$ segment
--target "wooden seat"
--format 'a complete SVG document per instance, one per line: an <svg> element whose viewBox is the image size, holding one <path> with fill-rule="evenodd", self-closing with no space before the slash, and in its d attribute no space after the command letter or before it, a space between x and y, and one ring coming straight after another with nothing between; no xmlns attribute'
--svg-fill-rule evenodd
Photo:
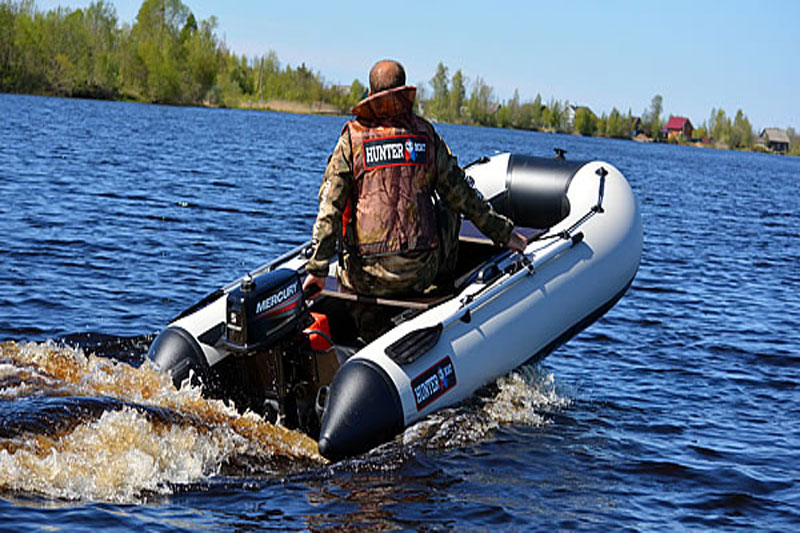
<svg viewBox="0 0 800 533"><path fill-rule="evenodd" d="M452 297L452 293L423 295L412 297L372 297L355 293L341 285L335 276L327 276L324 290L320 293L325 296L349 301L419 310L426 310ZM478 230L471 221L465 219L462 222L459 240L468 243L483 244L494 246L492 241ZM530 242L547 231L531 228L515 227L516 230ZM459 279L467 279L467 274Z"/></svg>
<svg viewBox="0 0 800 533"><path fill-rule="evenodd" d="M484 244L493 245L492 240L480 232L472 222L467 219L463 219L459 236L460 241ZM525 237L528 243L547 232L547 229L540 229L516 226L514 230L518 232Z"/></svg>
<svg viewBox="0 0 800 533"><path fill-rule="evenodd" d="M325 287L321 293L322 295L349 301L411 309L426 310L446 300L452 296L451 294L428 295L424 295L417 297L401 298L372 297L355 293L342 286L334 276L327 276Z"/></svg>

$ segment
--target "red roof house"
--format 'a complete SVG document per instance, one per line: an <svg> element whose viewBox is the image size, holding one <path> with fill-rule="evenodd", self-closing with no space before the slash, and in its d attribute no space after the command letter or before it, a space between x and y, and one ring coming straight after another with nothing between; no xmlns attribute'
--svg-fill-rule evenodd
<svg viewBox="0 0 800 533"><path fill-rule="evenodd" d="M671 138L682 135L687 140L692 138L693 131L693 127L689 119L685 117L671 117L666 125L665 129L668 138Z"/></svg>

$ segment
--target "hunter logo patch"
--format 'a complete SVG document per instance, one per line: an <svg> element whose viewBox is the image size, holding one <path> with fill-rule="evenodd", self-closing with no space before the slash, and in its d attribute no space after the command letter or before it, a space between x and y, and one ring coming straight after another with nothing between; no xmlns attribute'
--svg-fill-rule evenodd
<svg viewBox="0 0 800 533"><path fill-rule="evenodd" d="M383 167L409 165L423 165L427 163L428 141L425 135L404 135L370 139L365 140L363 144L364 164L365 171Z"/></svg>
<svg viewBox="0 0 800 533"><path fill-rule="evenodd" d="M411 382L411 386L418 411L420 411L456 385L456 377L453 364L448 356L443 359L418 376Z"/></svg>

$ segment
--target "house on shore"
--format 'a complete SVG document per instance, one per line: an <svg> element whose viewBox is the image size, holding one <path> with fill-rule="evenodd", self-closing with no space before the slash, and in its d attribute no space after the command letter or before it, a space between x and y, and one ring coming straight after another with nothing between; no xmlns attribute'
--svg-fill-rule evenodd
<svg viewBox="0 0 800 533"><path fill-rule="evenodd" d="M664 128L667 138L670 139L681 136L686 140L692 139L694 129L689 119L685 117L671 117Z"/></svg>
<svg viewBox="0 0 800 533"><path fill-rule="evenodd" d="M767 148L775 152L788 153L790 144L790 140L786 131L778 128L765 128L760 135L760 141L762 139Z"/></svg>
<svg viewBox="0 0 800 533"><path fill-rule="evenodd" d="M586 109L590 114L594 116L594 114L591 109L586 106L577 105L573 104L568 104L565 110L567 127L571 131L574 127L574 120L577 113L581 108Z"/></svg>

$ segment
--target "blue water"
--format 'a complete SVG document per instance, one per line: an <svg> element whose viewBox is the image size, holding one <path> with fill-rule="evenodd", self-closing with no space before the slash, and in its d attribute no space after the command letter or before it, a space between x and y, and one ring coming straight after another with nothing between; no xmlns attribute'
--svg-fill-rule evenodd
<svg viewBox="0 0 800 533"><path fill-rule="evenodd" d="M392 528L712 530L795 530L800 524L800 164L797 158L514 131L442 125L437 128L463 163L503 150L549 157L554 147L566 148L568 159L604 159L627 176L641 204L646 238L641 268L629 292L607 315L534 368L526 368L476 401L446 412L367 457L332 466L319 463L276 464L258 454L272 443L222 436L217 441L258 449L212 457L195 477L176 474L164 465L153 471L165 479L152 487L131 473L101 490L91 483L110 467L95 464L97 451L73 444L82 430L91 446L115 451L116 441L135 441L125 450L148 465L177 445L173 434L183 427L159 411L147 414L164 433L149 449L129 428L146 402L142 393L99 392L101 375L122 376L121 365L138 367L154 333L171 317L212 290L309 238L321 175L345 118L0 95L0 342L0 423L0 521L9 528L265 529ZM44 370L47 357L83 358L94 351L111 369ZM511 420L487 414L482 405L512 411ZM222 430L209 423L199 431L214 436ZM164 391L162 401L177 402L178 394ZM113 413L132 417L115 427ZM79 477L89 485L69 485Z"/></svg>

